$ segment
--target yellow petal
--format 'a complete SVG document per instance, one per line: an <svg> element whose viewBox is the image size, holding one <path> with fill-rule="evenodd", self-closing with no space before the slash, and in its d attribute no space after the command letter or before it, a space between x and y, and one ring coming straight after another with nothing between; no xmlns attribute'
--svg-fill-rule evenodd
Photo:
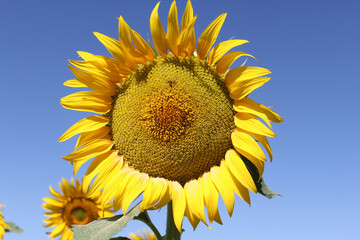
<svg viewBox="0 0 360 240"><path fill-rule="evenodd" d="M77 142L76 145L75 149L79 148L82 145L91 141L98 139L110 139L111 136L109 135L108 134L110 130L110 127L105 126L101 128L96 130L87 132L83 132L79 137Z"/></svg>
<svg viewBox="0 0 360 240"><path fill-rule="evenodd" d="M216 65L216 70L219 74L223 74L226 73L226 72L236 59L237 59L242 56L248 56L253 58L256 59L256 58L251 55L241 51L235 51L227 54L220 59L218 61Z"/></svg>
<svg viewBox="0 0 360 240"><path fill-rule="evenodd" d="M267 139L265 136L256 134L255 133L247 132L249 134L253 137L259 142L261 143L269 155L271 162L273 157L271 148Z"/></svg>
<svg viewBox="0 0 360 240"><path fill-rule="evenodd" d="M57 225L63 222L63 218L61 217L57 218L45 219L43 221L48 224L44 225L44 227L52 227ZM1 225L1 221L0 223ZM0 232L1 234L1 230Z"/></svg>
<svg viewBox="0 0 360 240"><path fill-rule="evenodd" d="M203 174L203 175L200 179L200 184L202 188L204 199L204 203L207 209L209 221L211 224L215 218L218 211L218 203L219 193L211 179L211 173L207 172Z"/></svg>
<svg viewBox="0 0 360 240"><path fill-rule="evenodd" d="M47 198L43 198L43 201L47 203L58 207L62 207L64 206L64 202L57 199L51 198L45 197Z"/></svg>
<svg viewBox="0 0 360 240"><path fill-rule="evenodd" d="M73 232L68 228L66 228L64 232L63 233L63 234L60 239L61 240L72 240L73 238Z"/></svg>
<svg viewBox="0 0 360 240"><path fill-rule="evenodd" d="M202 189L199 184L198 180L192 180L188 182L187 182L184 187L184 193L186 197L187 204L186 204L188 208L191 215L205 223L207 225L205 217L204 206L204 200L203 202L204 197Z"/></svg>
<svg viewBox="0 0 360 240"><path fill-rule="evenodd" d="M162 194L161 195L159 202L154 205L154 206L149 209L151 210L155 210L163 207L169 203L172 199L171 191L171 187L172 183L169 181L165 180L164 183L167 186L164 186L164 190Z"/></svg>
<svg viewBox="0 0 360 240"><path fill-rule="evenodd" d="M51 204L44 203L42 206L42 208L43 208L50 211L58 212L62 210L63 208L64 207L55 206Z"/></svg>
<svg viewBox="0 0 360 240"><path fill-rule="evenodd" d="M270 78L268 77L261 77L257 78L248 80L245 80L241 82L237 82L237 84L235 85L233 85L228 88L230 97L234 99L235 100L241 100L241 99L246 97L247 96L254 90L260 87L270 80Z"/></svg>
<svg viewBox="0 0 360 240"><path fill-rule="evenodd" d="M259 67L246 67L242 66L240 67L234 68L230 70L229 71L226 75L224 81L227 87L230 88L235 85L237 85L242 82L246 80L249 80L263 76L272 73L267 69Z"/></svg>
<svg viewBox="0 0 360 240"><path fill-rule="evenodd" d="M178 39L178 41L177 46L179 55L180 55L183 57L191 57L193 54L195 50L195 36L194 25L196 21L197 17L195 16L187 26L181 33Z"/></svg>
<svg viewBox="0 0 360 240"><path fill-rule="evenodd" d="M97 174L106 166L110 165L111 163L115 163L119 165L117 161L113 160L119 157L118 155L118 151L109 151L105 153L100 155L93 159L87 170L83 179L83 181L82 188L84 193L88 193L90 183Z"/></svg>
<svg viewBox="0 0 360 240"><path fill-rule="evenodd" d="M93 71L98 73L99 72L100 72L98 68L97 69L94 65L87 61L81 61L69 60L70 63L77 68L87 71L89 71L93 72Z"/></svg>
<svg viewBox="0 0 360 240"><path fill-rule="evenodd" d="M64 196L62 194L55 190L50 186L49 185L49 190L52 195L56 198L58 199L62 199Z"/></svg>
<svg viewBox="0 0 360 240"><path fill-rule="evenodd" d="M131 69L137 69L137 65L133 60L128 57L128 54L123 50L121 45L120 42L112 38L97 32L94 32L94 34L98 39L107 49L115 59L117 59L120 63L121 64L127 66Z"/></svg>
<svg viewBox="0 0 360 240"><path fill-rule="evenodd" d="M64 82L63 85L69 87L87 87L86 85L81 82L78 79L74 78L76 79L71 79Z"/></svg>
<svg viewBox="0 0 360 240"><path fill-rule="evenodd" d="M76 68L69 66L70 70L72 71L79 81L94 91L100 93L111 96L116 94L116 85L112 82L108 81L108 80L101 77L101 76L94 73L89 72L85 72Z"/></svg>
<svg viewBox="0 0 360 240"><path fill-rule="evenodd" d="M140 211L148 209L158 202L161 198L162 199L167 190L168 186L165 179L161 178L150 178L148 187L145 190L143 194L143 199Z"/></svg>
<svg viewBox="0 0 360 240"><path fill-rule="evenodd" d="M126 188L130 190L126 192L125 193L125 194L122 206L123 212L126 213L128 208L133 200L141 194L148 185L149 181L149 177L148 174L137 172L132 177L129 182Z"/></svg>
<svg viewBox="0 0 360 240"><path fill-rule="evenodd" d="M104 185L104 189L102 193L102 196L101 205L104 206L112 200L117 196L119 195L118 190L120 185L122 185L122 181L123 182L126 175L127 175L134 170L130 168L124 168L119 171L113 176L109 178L109 179ZM125 191L124 192L122 189L121 194L124 194ZM115 185L119 187L114 188Z"/></svg>
<svg viewBox="0 0 360 240"><path fill-rule="evenodd" d="M249 193L248 188L247 188L242 184L241 183L230 170L230 168L227 163L226 161L222 163L224 163L224 167L226 166L228 172L231 177L234 189L236 194L240 197L246 202L250 205L251 204L250 197Z"/></svg>
<svg viewBox="0 0 360 240"><path fill-rule="evenodd" d="M140 52L135 49L132 43L131 38L130 32L130 28L123 18L124 17L120 16L119 21L119 40L121 47L123 50L125 55L127 55L129 59L130 58L135 62L138 64L145 64L146 62L144 57Z"/></svg>
<svg viewBox="0 0 360 240"><path fill-rule="evenodd" d="M72 126L60 137L59 142L60 142L64 141L82 132L94 131L95 130L99 129L108 123L110 120L106 117L94 115L95 116L90 116L83 119L79 121Z"/></svg>
<svg viewBox="0 0 360 240"><path fill-rule="evenodd" d="M229 170L236 178L243 185L248 189L249 189L255 193L257 192L257 189L255 184L247 168L247 167L241 158L236 152L235 150L231 149L229 149L226 154L225 156L225 160Z"/></svg>
<svg viewBox="0 0 360 240"><path fill-rule="evenodd" d="M158 10L160 2L155 6L155 7L152 12L150 19L150 28L153 41L155 47L158 53L165 57L167 55L168 45L166 37L166 34L164 30L158 15Z"/></svg>
<svg viewBox="0 0 360 240"><path fill-rule="evenodd" d="M240 100L235 100L233 106L234 110L240 113L245 113L250 114L254 116L258 117L265 121L272 130L272 126L269 119L266 114L265 114L257 109L253 108L252 106L248 106L246 102L248 98L247 97Z"/></svg>
<svg viewBox="0 0 360 240"><path fill-rule="evenodd" d="M177 42L179 35L179 27L177 11L176 3L174 0L173 2L170 9L168 17L167 33L166 38L167 38L170 51L176 56L178 55L177 48Z"/></svg>
<svg viewBox="0 0 360 240"><path fill-rule="evenodd" d="M137 171L136 171L132 168L126 166L122 171L128 171L128 169L131 170L127 173L122 178L118 178L118 183L119 189L122 189L122 191L116 191L116 195L113 202L113 206L115 211L117 211L121 208L123 207L123 203L125 198L125 195L129 193L130 190L130 193L132 189L129 187L129 183L133 180L133 176L137 174L139 172ZM123 214L127 214L126 213L123 209Z"/></svg>
<svg viewBox="0 0 360 240"><path fill-rule="evenodd" d="M233 216L232 215L233 212L235 199L233 185L231 178L225 168L220 166L221 167L213 166L210 171L212 180L217 189L220 193L227 209L229 216Z"/></svg>
<svg viewBox="0 0 360 240"><path fill-rule="evenodd" d="M234 122L237 127L246 131L255 133L261 135L272 137L275 137L276 135L260 121L250 114L244 113L236 113Z"/></svg>
<svg viewBox="0 0 360 240"><path fill-rule="evenodd" d="M227 14L225 13L215 19L204 31L199 38L197 45L197 50L198 58L201 59L205 58L210 49L216 40L222 26L225 20Z"/></svg>
<svg viewBox="0 0 360 240"><path fill-rule="evenodd" d="M81 161L78 161L74 162L73 169L73 175L76 175L79 169L82 165L88 161L89 160L85 160Z"/></svg>
<svg viewBox="0 0 360 240"><path fill-rule="evenodd" d="M215 64L217 62L229 51L233 48L237 46L241 45L248 42L247 40L233 39L232 40L228 40L220 43L215 46L209 53L208 60L208 64L211 65Z"/></svg>
<svg viewBox="0 0 360 240"><path fill-rule="evenodd" d="M256 102L249 98L244 98L238 101L234 101L234 109L238 112L247 112L261 118L271 126L269 121L280 123L284 120L275 112L269 108L263 105Z"/></svg>
<svg viewBox="0 0 360 240"><path fill-rule="evenodd" d="M185 29L193 19L193 10L192 5L190 0L188 0L184 11L181 23L181 32L185 30Z"/></svg>
<svg viewBox="0 0 360 240"><path fill-rule="evenodd" d="M114 144L112 141L105 139L99 139L88 143L84 145L80 148L74 151L70 154L66 156L62 158L69 161L80 161L87 160L91 159L91 158L106 152L110 150Z"/></svg>
<svg viewBox="0 0 360 240"><path fill-rule="evenodd" d="M111 156L103 160L104 164L99 164L97 168L99 172L97 176L94 180L92 184L90 189L87 192L87 197L91 197L95 194L96 194L102 189L103 189L108 182L121 171L123 170L122 157L118 156L113 157ZM84 176L84 182L85 178L88 176ZM88 181L90 180L86 179ZM88 174L91 175L93 174Z"/></svg>
<svg viewBox="0 0 360 240"><path fill-rule="evenodd" d="M123 47L123 49L129 49L127 50L133 49L133 47L130 35L130 28L126 22L123 18L124 17L120 16L119 21L119 42Z"/></svg>
<svg viewBox="0 0 360 240"><path fill-rule="evenodd" d="M220 210L216 209L216 213L214 217L214 221L222 225L223 224L220 216L219 211Z"/></svg>
<svg viewBox="0 0 360 240"><path fill-rule="evenodd" d="M260 147L252 137L246 133L242 132L240 129L237 129L232 133L231 137L233 145L238 152L243 155L250 160L253 158L257 159L264 162L266 159L265 155Z"/></svg>
<svg viewBox="0 0 360 240"><path fill-rule="evenodd" d="M62 185L60 181L59 183L59 186L62 191L63 191L66 196L67 196L72 192L70 191L74 188L72 188L67 180L68 179L62 178ZM70 180L73 181L73 179Z"/></svg>
<svg viewBox="0 0 360 240"><path fill-rule="evenodd" d="M47 217L48 217L56 219L56 218L61 217L62 217L63 213L59 212L48 212L43 214Z"/></svg>
<svg viewBox="0 0 360 240"><path fill-rule="evenodd" d="M173 214L175 226L176 226L179 232L181 232L181 227L184 214L185 211L186 201L183 187L177 182L173 181L175 182L171 182L171 188L173 207Z"/></svg>
<svg viewBox="0 0 360 240"><path fill-rule="evenodd" d="M135 31L131 29L130 28L131 37L134 45L137 50L142 53L146 60L153 61L155 55L153 50L141 36L140 34L139 34Z"/></svg>
<svg viewBox="0 0 360 240"><path fill-rule="evenodd" d="M55 227L55 228L49 235L50 238L54 238L58 236L63 232L66 227L66 223L64 222L62 223Z"/></svg>
<svg viewBox="0 0 360 240"><path fill-rule="evenodd" d="M111 97L96 92L90 91L80 91L82 92L77 92L69 95L60 99L61 100L61 104L64 108L71 109L79 111L86 111L93 112L101 114L104 114L108 112L112 109L112 104L111 106L112 101L113 101Z"/></svg>
<svg viewBox="0 0 360 240"><path fill-rule="evenodd" d="M188 202L186 204L184 216L186 216L193 227L194 231L196 229L200 221L198 218L196 218L194 214L190 211L189 207Z"/></svg>
<svg viewBox="0 0 360 240"><path fill-rule="evenodd" d="M77 61L69 60L70 63L76 67L82 70L96 74L101 78L107 81L114 82L120 82L121 80L121 73L113 68L111 70L107 69L112 67L108 66L105 68L95 61Z"/></svg>
<svg viewBox="0 0 360 240"><path fill-rule="evenodd" d="M77 51L78 55L86 61L92 64L96 67L103 70L103 71L109 73L107 74L112 74L112 76L116 78L116 74L123 75L128 75L133 73L125 64L121 64L120 62L112 58L104 56L98 55L93 55L93 54L81 51Z"/></svg>

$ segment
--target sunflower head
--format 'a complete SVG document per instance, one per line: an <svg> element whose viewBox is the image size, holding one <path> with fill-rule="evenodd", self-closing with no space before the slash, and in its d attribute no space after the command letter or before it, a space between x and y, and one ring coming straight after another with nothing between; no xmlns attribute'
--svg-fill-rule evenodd
<svg viewBox="0 0 360 240"><path fill-rule="evenodd" d="M102 208L101 203L102 198L101 193L97 193L91 197L86 197L87 193L82 190L82 182L81 184L77 178L75 184L73 179L69 182L65 179L58 183L62 192L55 191L50 185L49 189L54 198L44 198L45 203L41 206L48 211L44 215L48 218L43 221L46 223L45 227L56 227L50 234L49 237L53 239L61 234L61 239L68 240L73 240L73 234L71 230L72 225L83 225L95 220L105 217L109 217L113 215L109 204Z"/></svg>
<svg viewBox="0 0 360 240"><path fill-rule="evenodd" d="M3 217L2 215L1 208L0 211L0 239L4 239L5 231L6 229L10 230L10 226L5 222ZM4 204L0 204L0 207L6 206Z"/></svg>
<svg viewBox="0 0 360 240"><path fill-rule="evenodd" d="M254 176L262 176L266 159L263 149L272 157L272 152L267 137L275 137L270 122L281 122L282 118L272 110L248 97L251 92L266 83L271 78L264 76L271 72L262 67L244 66L228 69L236 59L243 56L254 57L242 51L228 51L249 41L238 39L233 39L221 42L213 47L227 14L221 15L213 20L196 41L194 26L197 18L193 13L192 5L189 0L179 24L176 2L172 3L168 17L166 33L158 16L159 2L150 15L150 27L154 48L150 45L120 17L119 22L119 40L98 33L94 33L113 57L100 56L79 51L82 61L71 61L70 69L77 78L64 82L67 87L85 87L91 90L74 93L61 99L62 106L69 109L92 112L101 115L92 115L81 120L68 129L59 140L64 141L80 133L75 151L63 158L74 163L75 174L83 163L95 157L88 169L84 181L84 189L87 189L91 180L95 178L89 193L89 197L103 188L105 197L103 203L113 200L115 210L122 208L125 213L131 202L143 192L142 210L160 208L173 200L173 213L176 226L180 231L182 218L186 215L195 229L200 220L206 224L204 207L206 207L210 223L214 221L221 222L218 210L218 195L222 196L229 214L234 210L234 192L250 204L249 190L257 193ZM249 172L250 166L257 172Z"/></svg>

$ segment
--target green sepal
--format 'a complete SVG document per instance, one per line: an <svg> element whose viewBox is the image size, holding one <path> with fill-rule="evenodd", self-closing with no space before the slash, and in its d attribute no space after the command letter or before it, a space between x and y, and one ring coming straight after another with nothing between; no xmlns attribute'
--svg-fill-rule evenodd
<svg viewBox="0 0 360 240"><path fill-rule="evenodd" d="M254 164L252 162L242 155L241 156L241 157L247 167L256 186L259 193L270 199L271 199L277 196L282 196L282 195L270 189L266 184L263 178L261 177L260 179L260 175L258 170Z"/></svg>

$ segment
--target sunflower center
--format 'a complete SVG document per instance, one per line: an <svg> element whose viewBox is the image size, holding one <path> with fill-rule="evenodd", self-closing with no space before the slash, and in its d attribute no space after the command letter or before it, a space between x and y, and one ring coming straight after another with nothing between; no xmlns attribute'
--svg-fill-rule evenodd
<svg viewBox="0 0 360 240"><path fill-rule="evenodd" d="M87 216L87 214L86 210L80 207L79 207L77 208L76 208L71 211L71 215L74 220L75 218L75 220L80 222L84 221Z"/></svg>
<svg viewBox="0 0 360 240"><path fill-rule="evenodd" d="M194 116L194 111L191 105L191 100L180 92L174 91L171 87L168 89L153 93L146 99L141 107L141 116L143 120L143 127L147 130L148 134L156 139L163 141L173 141L185 133L193 120Z"/></svg>
<svg viewBox="0 0 360 240"><path fill-rule="evenodd" d="M98 211L97 207L96 207L95 203L88 199L84 198L75 198L65 206L63 214L64 214L64 219L68 226L72 226L74 224L83 225L95 220L99 218Z"/></svg>
<svg viewBox="0 0 360 240"><path fill-rule="evenodd" d="M152 177L160 177L170 180L177 181L183 184L192 179L198 178L212 167L219 165L226 152L231 146L231 133L234 128L234 112L232 108L232 101L222 78L214 69L205 63L194 58L186 59L170 56L166 57L159 57L153 62L141 67L129 77L116 96L113 110L110 114L113 140L116 148L128 164L141 172L147 173Z"/></svg>

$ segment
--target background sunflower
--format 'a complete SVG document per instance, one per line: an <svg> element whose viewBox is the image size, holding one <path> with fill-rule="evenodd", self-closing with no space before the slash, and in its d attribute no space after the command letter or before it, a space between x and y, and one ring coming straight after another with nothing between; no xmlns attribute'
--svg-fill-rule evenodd
<svg viewBox="0 0 360 240"><path fill-rule="evenodd" d="M104 208L101 207L102 195L100 192L91 197L87 197L87 190L84 191L82 185L77 178L75 182L72 177L70 182L63 178L59 185L61 192L56 191L50 185L49 190L53 197L51 198L42 198L45 203L41 206L48 211L44 215L48 218L43 221L46 223L45 227L55 227L49 235L49 237L53 239L59 236L61 240L73 240L73 233L71 230L72 225L84 225L101 218L113 216L110 204L104 205Z"/></svg>

